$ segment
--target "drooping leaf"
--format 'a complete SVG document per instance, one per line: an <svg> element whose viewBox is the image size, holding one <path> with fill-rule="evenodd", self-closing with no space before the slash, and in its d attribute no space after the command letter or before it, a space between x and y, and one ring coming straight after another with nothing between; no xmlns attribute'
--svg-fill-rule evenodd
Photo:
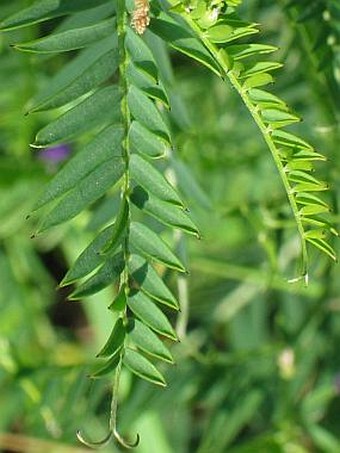
<svg viewBox="0 0 340 453"><path fill-rule="evenodd" d="M150 158L160 158L164 156L168 147L166 141L162 139L159 135L154 134L141 124L137 121L133 121L130 127L129 134L129 141L130 151L133 153L139 153L146 156Z"/></svg>
<svg viewBox="0 0 340 453"><path fill-rule="evenodd" d="M130 173L133 180L144 188L146 191L151 193L160 199L166 202L172 203L183 208L183 203L176 191L158 170L157 170L148 162L140 156L136 154L132 154L130 161Z"/></svg>
<svg viewBox="0 0 340 453"><path fill-rule="evenodd" d="M121 145L123 134L123 130L121 126L113 125L103 130L89 143L67 162L63 168L57 173L49 184L45 187L43 193L34 206L34 211L48 203L62 196L77 185L97 167L104 162L107 162L110 158L115 159L122 156Z"/></svg>
<svg viewBox="0 0 340 453"><path fill-rule="evenodd" d="M108 2L108 0L41 0L35 2L31 5L14 14L2 22L0 24L0 29L4 31L30 25L53 18L80 11L92 8Z"/></svg>
<svg viewBox="0 0 340 453"><path fill-rule="evenodd" d="M59 107L69 103L70 102L89 92L107 80L113 75L118 66L118 45L117 36L113 35L99 42L80 52L78 56L65 65L48 83L47 87L42 90L30 103L28 107L28 112L37 112Z"/></svg>
<svg viewBox="0 0 340 453"><path fill-rule="evenodd" d="M138 286L146 295L175 310L179 309L178 302L167 286L166 286L161 278L148 262L143 258L137 255L132 254L130 259L129 266L130 273L133 280Z"/></svg>
<svg viewBox="0 0 340 453"><path fill-rule="evenodd" d="M153 133L158 134L164 139L170 143L170 131L163 118L159 111L153 102L138 88L132 85L129 89L129 92L127 98L130 111L135 120L136 120L152 131Z"/></svg>
<svg viewBox="0 0 340 453"><path fill-rule="evenodd" d="M177 340L176 334L167 318L154 302L153 302L145 295L140 291L138 291L129 297L128 301L128 305L132 312L145 324L158 333L175 341Z"/></svg>
<svg viewBox="0 0 340 453"><path fill-rule="evenodd" d="M97 355L97 357L106 357L117 354L118 351L123 347L126 331L123 320L122 318L118 318L106 343Z"/></svg>
<svg viewBox="0 0 340 453"><path fill-rule="evenodd" d="M42 38L36 40L23 43L18 43L14 45L15 48L22 51L37 53L58 53L82 48L99 41L113 34L115 30L115 17L92 25L80 28L74 28Z"/></svg>
<svg viewBox="0 0 340 453"><path fill-rule="evenodd" d="M110 373L116 369L119 363L121 355L119 349L113 356L108 359L105 363L95 367L95 369L90 373L90 377L94 379L96 378L100 378Z"/></svg>
<svg viewBox="0 0 340 453"><path fill-rule="evenodd" d="M133 246L143 254L165 265L170 268L172 268L181 272L185 272L185 268L178 258L175 255L167 244L153 231L141 223L136 222L132 222L130 226L130 241Z"/></svg>
<svg viewBox="0 0 340 453"><path fill-rule="evenodd" d="M131 201L139 208L163 223L170 226L181 229L188 233L199 237L199 232L197 228L185 211L179 207L163 202L149 194L140 186L136 186L133 191L130 197Z"/></svg>
<svg viewBox="0 0 340 453"><path fill-rule="evenodd" d="M149 354L152 356L170 363L173 363L173 358L171 354L168 349L155 333L144 324L137 319L130 320L128 331L128 337L132 340L136 347Z"/></svg>
<svg viewBox="0 0 340 453"><path fill-rule="evenodd" d="M152 383L165 387L166 385L165 379L153 364L138 352L128 348L125 352L123 360L123 364L132 372L143 379Z"/></svg>
<svg viewBox="0 0 340 453"><path fill-rule="evenodd" d="M89 273L93 271L98 267L104 262L105 257L100 253L105 244L109 241L112 236L113 229L113 225L110 225L97 235L94 239L78 257L75 262L66 274L59 286L65 286L70 284L82 278L86 277Z"/></svg>
<svg viewBox="0 0 340 453"><path fill-rule="evenodd" d="M320 238L311 237L307 235L305 236L307 241L326 254L332 259L337 262L337 258L335 250L327 243L324 239Z"/></svg>
<svg viewBox="0 0 340 453"><path fill-rule="evenodd" d="M71 219L103 195L104 195L109 188L114 186L120 179L124 172L124 164L121 159L117 159L112 158L96 167L91 173L81 180L81 182L68 192L44 218L38 228L39 233L53 226L58 225Z"/></svg>
<svg viewBox="0 0 340 453"><path fill-rule="evenodd" d="M124 267L124 263L122 254L118 253L113 257L108 258L101 268L91 277L79 286L69 297L70 300L78 300L87 297L96 293L100 291L117 280L122 271Z"/></svg>
<svg viewBox="0 0 340 453"><path fill-rule="evenodd" d="M241 44L231 45L227 47L227 51L232 57L235 61L250 57L250 56L271 53L277 50L277 47L264 44L248 43L246 44Z"/></svg>
<svg viewBox="0 0 340 453"><path fill-rule="evenodd" d="M120 115L120 95L116 86L113 85L100 89L55 120L50 123L38 132L33 146L38 148L45 147L53 144L67 141L74 136L89 130L97 125L102 125L106 123L111 123L118 122Z"/></svg>

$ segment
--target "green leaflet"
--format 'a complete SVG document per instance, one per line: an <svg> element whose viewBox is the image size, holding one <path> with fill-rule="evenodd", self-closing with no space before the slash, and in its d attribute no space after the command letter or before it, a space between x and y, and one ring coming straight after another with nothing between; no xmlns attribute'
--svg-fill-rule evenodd
<svg viewBox="0 0 340 453"><path fill-rule="evenodd" d="M112 236L113 229L113 225L110 225L98 234L95 238L78 257L75 262L66 274L59 286L66 286L86 276L102 264L104 260L104 256L100 254L101 251L105 244L109 241Z"/></svg>
<svg viewBox="0 0 340 453"><path fill-rule="evenodd" d="M126 331L123 320L122 318L118 318L106 343L97 355L97 357L106 357L117 354L118 351L123 347L125 336Z"/></svg>
<svg viewBox="0 0 340 453"><path fill-rule="evenodd" d="M128 224L130 214L130 210L128 201L124 198L121 202L120 208L118 213L114 224L112 227L112 232L110 240L102 249L101 253L112 253L118 247L121 240L124 235L124 233Z"/></svg>
<svg viewBox="0 0 340 453"><path fill-rule="evenodd" d="M287 105L283 100L271 93L267 91L257 88L251 88L248 92L248 94L251 100L258 105L262 107L276 107L280 109L281 110L285 110L287 109ZM284 132L282 131L276 131L279 132Z"/></svg>
<svg viewBox="0 0 340 453"><path fill-rule="evenodd" d="M92 8L108 2L108 0L41 0L36 2L30 6L11 16L2 22L0 24L0 30L9 30L33 24L57 17L84 10Z"/></svg>
<svg viewBox="0 0 340 453"><path fill-rule="evenodd" d="M273 82L273 78L270 74L266 73L262 73L248 78L243 84L242 88L246 90L253 88L264 86L268 84Z"/></svg>
<svg viewBox="0 0 340 453"><path fill-rule="evenodd" d="M139 291L129 297L128 301L128 305L132 312L145 324L158 333L175 341L177 340L176 334L172 327L167 318L154 302L152 302L149 298Z"/></svg>
<svg viewBox="0 0 340 453"><path fill-rule="evenodd" d="M103 130L89 143L79 152L69 160L61 170L57 173L49 184L45 187L43 193L34 206L34 211L48 203L59 198L82 181L87 176L97 167L104 162L108 161L110 158L114 160L118 157L122 157L121 144L123 137L123 130L121 126L113 125Z"/></svg>
<svg viewBox="0 0 340 453"><path fill-rule="evenodd" d="M181 25L170 16L164 13L160 13L159 18L156 18L151 21L150 28L153 32L176 49L201 63L206 66L219 76L220 74L220 69L218 65L196 36L189 32L188 29Z"/></svg>
<svg viewBox="0 0 340 453"><path fill-rule="evenodd" d="M133 121L130 127L129 134L129 145L131 153L139 153L147 157L152 158L160 158L164 156L168 147L166 141L162 139L159 135L154 134L138 122L137 121Z"/></svg>
<svg viewBox="0 0 340 453"><path fill-rule="evenodd" d="M269 45L259 44L254 44L251 43L247 44L241 44L231 45L226 48L228 53L235 61L250 57L250 56L271 53L277 50L277 47Z"/></svg>
<svg viewBox="0 0 340 453"><path fill-rule="evenodd" d="M173 363L173 358L167 347L163 343L154 332L137 319L131 319L128 328L128 337L132 340L136 347L149 354L152 356L157 358L166 362Z"/></svg>
<svg viewBox="0 0 340 453"><path fill-rule="evenodd" d="M280 68L283 66L281 63L273 62L256 62L254 65L242 72L239 78L241 79L246 78L270 71Z"/></svg>
<svg viewBox="0 0 340 453"><path fill-rule="evenodd" d="M46 37L23 43L17 43L14 47L19 50L37 53L55 53L68 51L82 48L99 41L111 35L115 32L115 24L116 22L115 17L104 21L80 28L73 28L59 33L55 33Z"/></svg>
<svg viewBox="0 0 340 453"><path fill-rule="evenodd" d="M129 269L131 277L141 290L143 292L148 296L165 305L175 310L179 310L179 306L178 302L174 296L158 274L146 260L138 255L132 254L130 258Z"/></svg>
<svg viewBox="0 0 340 453"><path fill-rule="evenodd" d="M143 254L150 258L163 264L170 268L177 270L181 272L185 272L185 269L183 265L171 250L169 246L153 231L141 223L136 222L132 222L130 226L130 241L133 246Z"/></svg>
<svg viewBox="0 0 340 453"><path fill-rule="evenodd" d="M159 135L170 143L170 132L162 116L157 108L153 102L139 89L132 85L129 89L129 92L127 98L130 111L135 120L139 121L140 123L144 125L154 133Z"/></svg>
<svg viewBox="0 0 340 453"><path fill-rule="evenodd" d="M166 385L165 379L153 364L138 352L128 348L125 352L123 359L123 364L132 372L143 379L155 384L165 387Z"/></svg>
<svg viewBox="0 0 340 453"><path fill-rule="evenodd" d="M294 171L289 172L288 177L289 180L296 183L303 184L303 183L312 184L323 186L325 184L324 183L318 180L306 172L298 170L294 170Z"/></svg>
<svg viewBox="0 0 340 453"><path fill-rule="evenodd" d="M188 215L182 209L168 203L163 202L147 193L141 186L136 186L133 191L130 197L131 201L139 208L163 223L170 226L181 229L186 232L194 235L198 237L200 236L197 228Z"/></svg>
<svg viewBox="0 0 340 453"><path fill-rule="evenodd" d="M114 257L107 259L103 265L95 274L80 285L78 287L75 291L73 291L69 297L70 300L76 300L84 298L94 294L100 291L112 283L117 280L122 271L124 267L124 263L122 254L118 252Z"/></svg>
<svg viewBox="0 0 340 453"><path fill-rule="evenodd" d="M208 29L206 33L206 37L213 43L225 43L232 42L249 35L255 34L259 32L259 30L250 26L246 27L241 27L234 29L228 25L220 24L222 25L216 25Z"/></svg>
<svg viewBox="0 0 340 453"><path fill-rule="evenodd" d="M107 190L118 182L124 173L124 165L121 159L112 159L112 158L97 167L78 184L65 195L61 200L44 218L38 228L39 233L49 228L60 224L74 217L104 194Z"/></svg>
<svg viewBox="0 0 340 453"><path fill-rule="evenodd" d="M313 147L305 141L299 137L298 137L291 133L285 131L279 130L275 130L272 134L273 139L275 143L283 145L290 147L308 150L313 150Z"/></svg>
<svg viewBox="0 0 340 453"><path fill-rule="evenodd" d="M124 283L120 289L113 301L108 308L112 311L115 312L121 312L126 309L127 303L126 287Z"/></svg>
<svg viewBox="0 0 340 453"><path fill-rule="evenodd" d="M126 43L127 50L133 63L137 67L142 71L149 76L152 81L157 83L159 78L157 65L155 61L152 53L147 45L143 39L138 35L128 26L127 32Z"/></svg>
<svg viewBox="0 0 340 453"><path fill-rule="evenodd" d="M262 117L264 121L268 123L273 127L281 127L292 124L296 122L300 122L301 121L300 117L297 116L289 112L280 110L272 108L268 108L261 111Z"/></svg>
<svg viewBox="0 0 340 453"><path fill-rule="evenodd" d="M169 99L164 87L161 82L156 83L144 72L138 69L134 64L130 62L127 69L127 79L131 85L132 85L143 91L149 97L152 99L161 101L168 109L169 106Z"/></svg>
<svg viewBox="0 0 340 453"><path fill-rule="evenodd" d="M136 154L131 156L130 163L130 170L131 178L144 188L146 191L151 193L163 201L171 203L178 206L183 207L183 203L176 191L158 170L157 170L148 162L140 156Z"/></svg>
<svg viewBox="0 0 340 453"><path fill-rule="evenodd" d="M90 377L93 378L100 378L110 373L116 369L119 363L120 359L120 350L118 350L112 357L103 364L96 366L96 368L90 373Z"/></svg>
<svg viewBox="0 0 340 453"><path fill-rule="evenodd" d="M306 193L299 193L296 195L296 199L297 203L308 206L309 205L314 205L316 204L325 207L329 208L327 203L322 200L318 197L312 194Z"/></svg>
<svg viewBox="0 0 340 453"><path fill-rule="evenodd" d="M57 119L53 121L39 131L32 146L37 147L46 147L52 144L69 140L73 136L78 135L85 132L99 124L118 122L120 115L120 96L116 86L109 86L99 90L69 110Z"/></svg>
<svg viewBox="0 0 340 453"><path fill-rule="evenodd" d="M97 43L82 51L72 60L61 69L49 82L47 88L43 89L28 106L29 113L43 111L65 105L74 100L87 93L108 79L116 70L118 66L117 36L113 35Z"/></svg>
<svg viewBox="0 0 340 453"><path fill-rule="evenodd" d="M329 256L329 257L335 261L337 261L336 253L334 249L324 240L320 238L309 237L307 234L305 239L317 248Z"/></svg>

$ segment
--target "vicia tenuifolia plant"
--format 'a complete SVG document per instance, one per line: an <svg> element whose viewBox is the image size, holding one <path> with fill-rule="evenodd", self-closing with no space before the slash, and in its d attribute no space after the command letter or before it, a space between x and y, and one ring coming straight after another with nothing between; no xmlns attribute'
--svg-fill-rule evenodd
<svg viewBox="0 0 340 453"><path fill-rule="evenodd" d="M106 343L98 353L98 367L90 374L94 379L113 373L113 390L109 433L103 441L89 442L78 432L79 440L90 446L103 446L114 437L122 446L133 447L119 435L117 428L117 400L121 371L124 366L141 378L161 386L167 385L155 360L173 363L167 340L177 341L177 335L161 307L179 311L180 303L161 278L159 268L185 274L187 270L172 248L154 231L144 223L142 213L151 216L169 228L199 237L199 231L178 191L165 176L171 169L173 141L168 112L171 107L170 88L162 77L154 43L160 39L169 46L204 65L225 83L227 89L233 88L249 112L273 159L295 222L301 245L301 278L308 281L308 248L312 245L336 260L329 236L337 233L327 219L328 205L319 193L328 189L327 183L319 180L314 173L315 162L326 159L308 143L285 128L301 120L281 99L266 89L273 81L272 72L281 67L280 63L265 58L277 49L273 46L256 42L258 26L239 17L237 9L242 0L193 0L172 2L140 0L131 1L119 0L39 0L3 21L0 28L4 32L64 17L64 21L49 34L29 42L12 43L20 51L51 55L63 52L78 51L31 102L27 113L32 114L64 107L62 113L39 131L32 146L36 148L47 148L60 143L65 143L93 130L93 138L77 153L71 157L49 183L35 205L35 211L45 208L36 234L70 220L108 193L119 192L119 207L71 267L61 282L61 286L76 285L70 300L81 300L113 284L116 290L116 296L109 308L115 314L112 332Z"/></svg>

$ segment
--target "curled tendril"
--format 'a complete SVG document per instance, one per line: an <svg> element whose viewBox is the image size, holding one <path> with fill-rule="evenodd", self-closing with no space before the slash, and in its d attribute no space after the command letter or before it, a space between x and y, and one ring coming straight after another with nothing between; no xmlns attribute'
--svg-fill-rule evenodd
<svg viewBox="0 0 340 453"><path fill-rule="evenodd" d="M127 441L120 435L116 429L114 429L109 431L105 438L99 441L91 441L86 439L80 430L76 431L76 436L81 443L86 446L93 449L99 449L103 448L109 444L113 436L119 444L123 447L127 449L132 449L138 446L139 442L140 442L140 438L139 434L137 434L135 442L131 443Z"/></svg>
<svg viewBox="0 0 340 453"><path fill-rule="evenodd" d="M77 430L76 435L79 441L86 446L93 449L97 449L104 448L111 441L113 434L112 430L107 434L105 438L99 441L95 441L95 442L87 440L86 439L83 435L80 430Z"/></svg>

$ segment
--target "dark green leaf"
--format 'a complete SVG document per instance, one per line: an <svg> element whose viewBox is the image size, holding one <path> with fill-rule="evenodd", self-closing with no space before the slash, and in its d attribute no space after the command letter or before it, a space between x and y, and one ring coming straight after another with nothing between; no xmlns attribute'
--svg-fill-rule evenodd
<svg viewBox="0 0 340 453"><path fill-rule="evenodd" d="M128 298L128 306L137 317L145 324L158 333L175 341L177 340L176 334L172 327L167 318L154 302L153 302L140 291Z"/></svg>
<svg viewBox="0 0 340 453"><path fill-rule="evenodd" d="M132 279L145 294L163 304L178 311L179 307L177 300L151 265L143 258L134 254L130 257L129 268Z"/></svg>
<svg viewBox="0 0 340 453"><path fill-rule="evenodd" d="M93 171L97 167L110 159L114 160L122 155L121 144L123 137L123 130L121 126L114 125L107 128L102 131L89 143L79 152L69 160L63 168L59 171L48 185L44 189L43 193L34 206L34 211L48 203L62 196L78 184Z"/></svg>
<svg viewBox="0 0 340 453"><path fill-rule="evenodd" d="M165 265L170 268L172 268L181 272L185 272L184 266L174 254L170 248L157 234L141 223L136 222L132 222L130 226L130 240L132 245L143 254Z"/></svg>
<svg viewBox="0 0 340 453"><path fill-rule="evenodd" d="M186 232L194 235L198 237L200 236L197 228L188 215L182 209L168 203L163 202L149 194L140 186L134 187L134 189L130 197L132 202L140 209L144 211L166 225L181 229Z"/></svg>
<svg viewBox="0 0 340 453"><path fill-rule="evenodd" d="M113 328L109 338L104 346L101 350L97 355L97 357L106 357L117 354L117 353L122 347L124 343L125 336L126 330L122 318L118 318Z"/></svg>
<svg viewBox="0 0 340 453"><path fill-rule="evenodd" d="M164 378L153 364L143 356L136 351L127 348L123 360L124 365L132 372L143 379L150 382L165 387L166 383Z"/></svg>
<svg viewBox="0 0 340 453"><path fill-rule="evenodd" d="M120 351L116 351L118 352L114 355L108 360L105 363L98 366L94 370L90 375L91 378L99 378L108 374L116 369L119 363L120 359Z"/></svg>
<svg viewBox="0 0 340 453"><path fill-rule="evenodd" d="M143 324L143 323L136 319L137 320L131 320L128 329L128 336L138 348L147 353L155 357L170 363L173 363L173 358L167 347L163 343L153 331Z"/></svg>
<svg viewBox="0 0 340 453"><path fill-rule="evenodd" d="M38 232L44 231L49 228L60 224L74 217L99 198L111 187L117 183L123 175L125 167L121 159L117 159L112 158L97 167L76 186L68 192L44 218L39 227Z"/></svg>
<svg viewBox="0 0 340 453"><path fill-rule="evenodd" d="M168 147L166 141L162 139L159 135L154 134L138 122L137 121L133 121L130 127L129 134L129 141L130 151L134 153L139 153L144 155L150 158L159 158L164 156Z"/></svg>
<svg viewBox="0 0 340 453"><path fill-rule="evenodd" d="M53 121L39 131L32 146L37 147L46 147L52 144L65 141L76 135L83 133L100 124L104 124L109 122L113 123L118 121L120 117L120 95L116 86L109 86L99 90L69 110L57 119Z"/></svg>
<svg viewBox="0 0 340 453"><path fill-rule="evenodd" d="M130 161L130 173L133 180L144 188L146 191L151 193L163 201L171 203L178 206L183 207L183 203L176 191L158 170L157 170L148 162L140 156L136 154L132 154Z"/></svg>
<svg viewBox="0 0 340 453"><path fill-rule="evenodd" d="M91 277L78 287L69 297L70 300L76 300L84 298L94 294L100 291L117 280L121 273L124 267L123 257L121 253L117 253L113 258L108 258L101 268Z"/></svg>

